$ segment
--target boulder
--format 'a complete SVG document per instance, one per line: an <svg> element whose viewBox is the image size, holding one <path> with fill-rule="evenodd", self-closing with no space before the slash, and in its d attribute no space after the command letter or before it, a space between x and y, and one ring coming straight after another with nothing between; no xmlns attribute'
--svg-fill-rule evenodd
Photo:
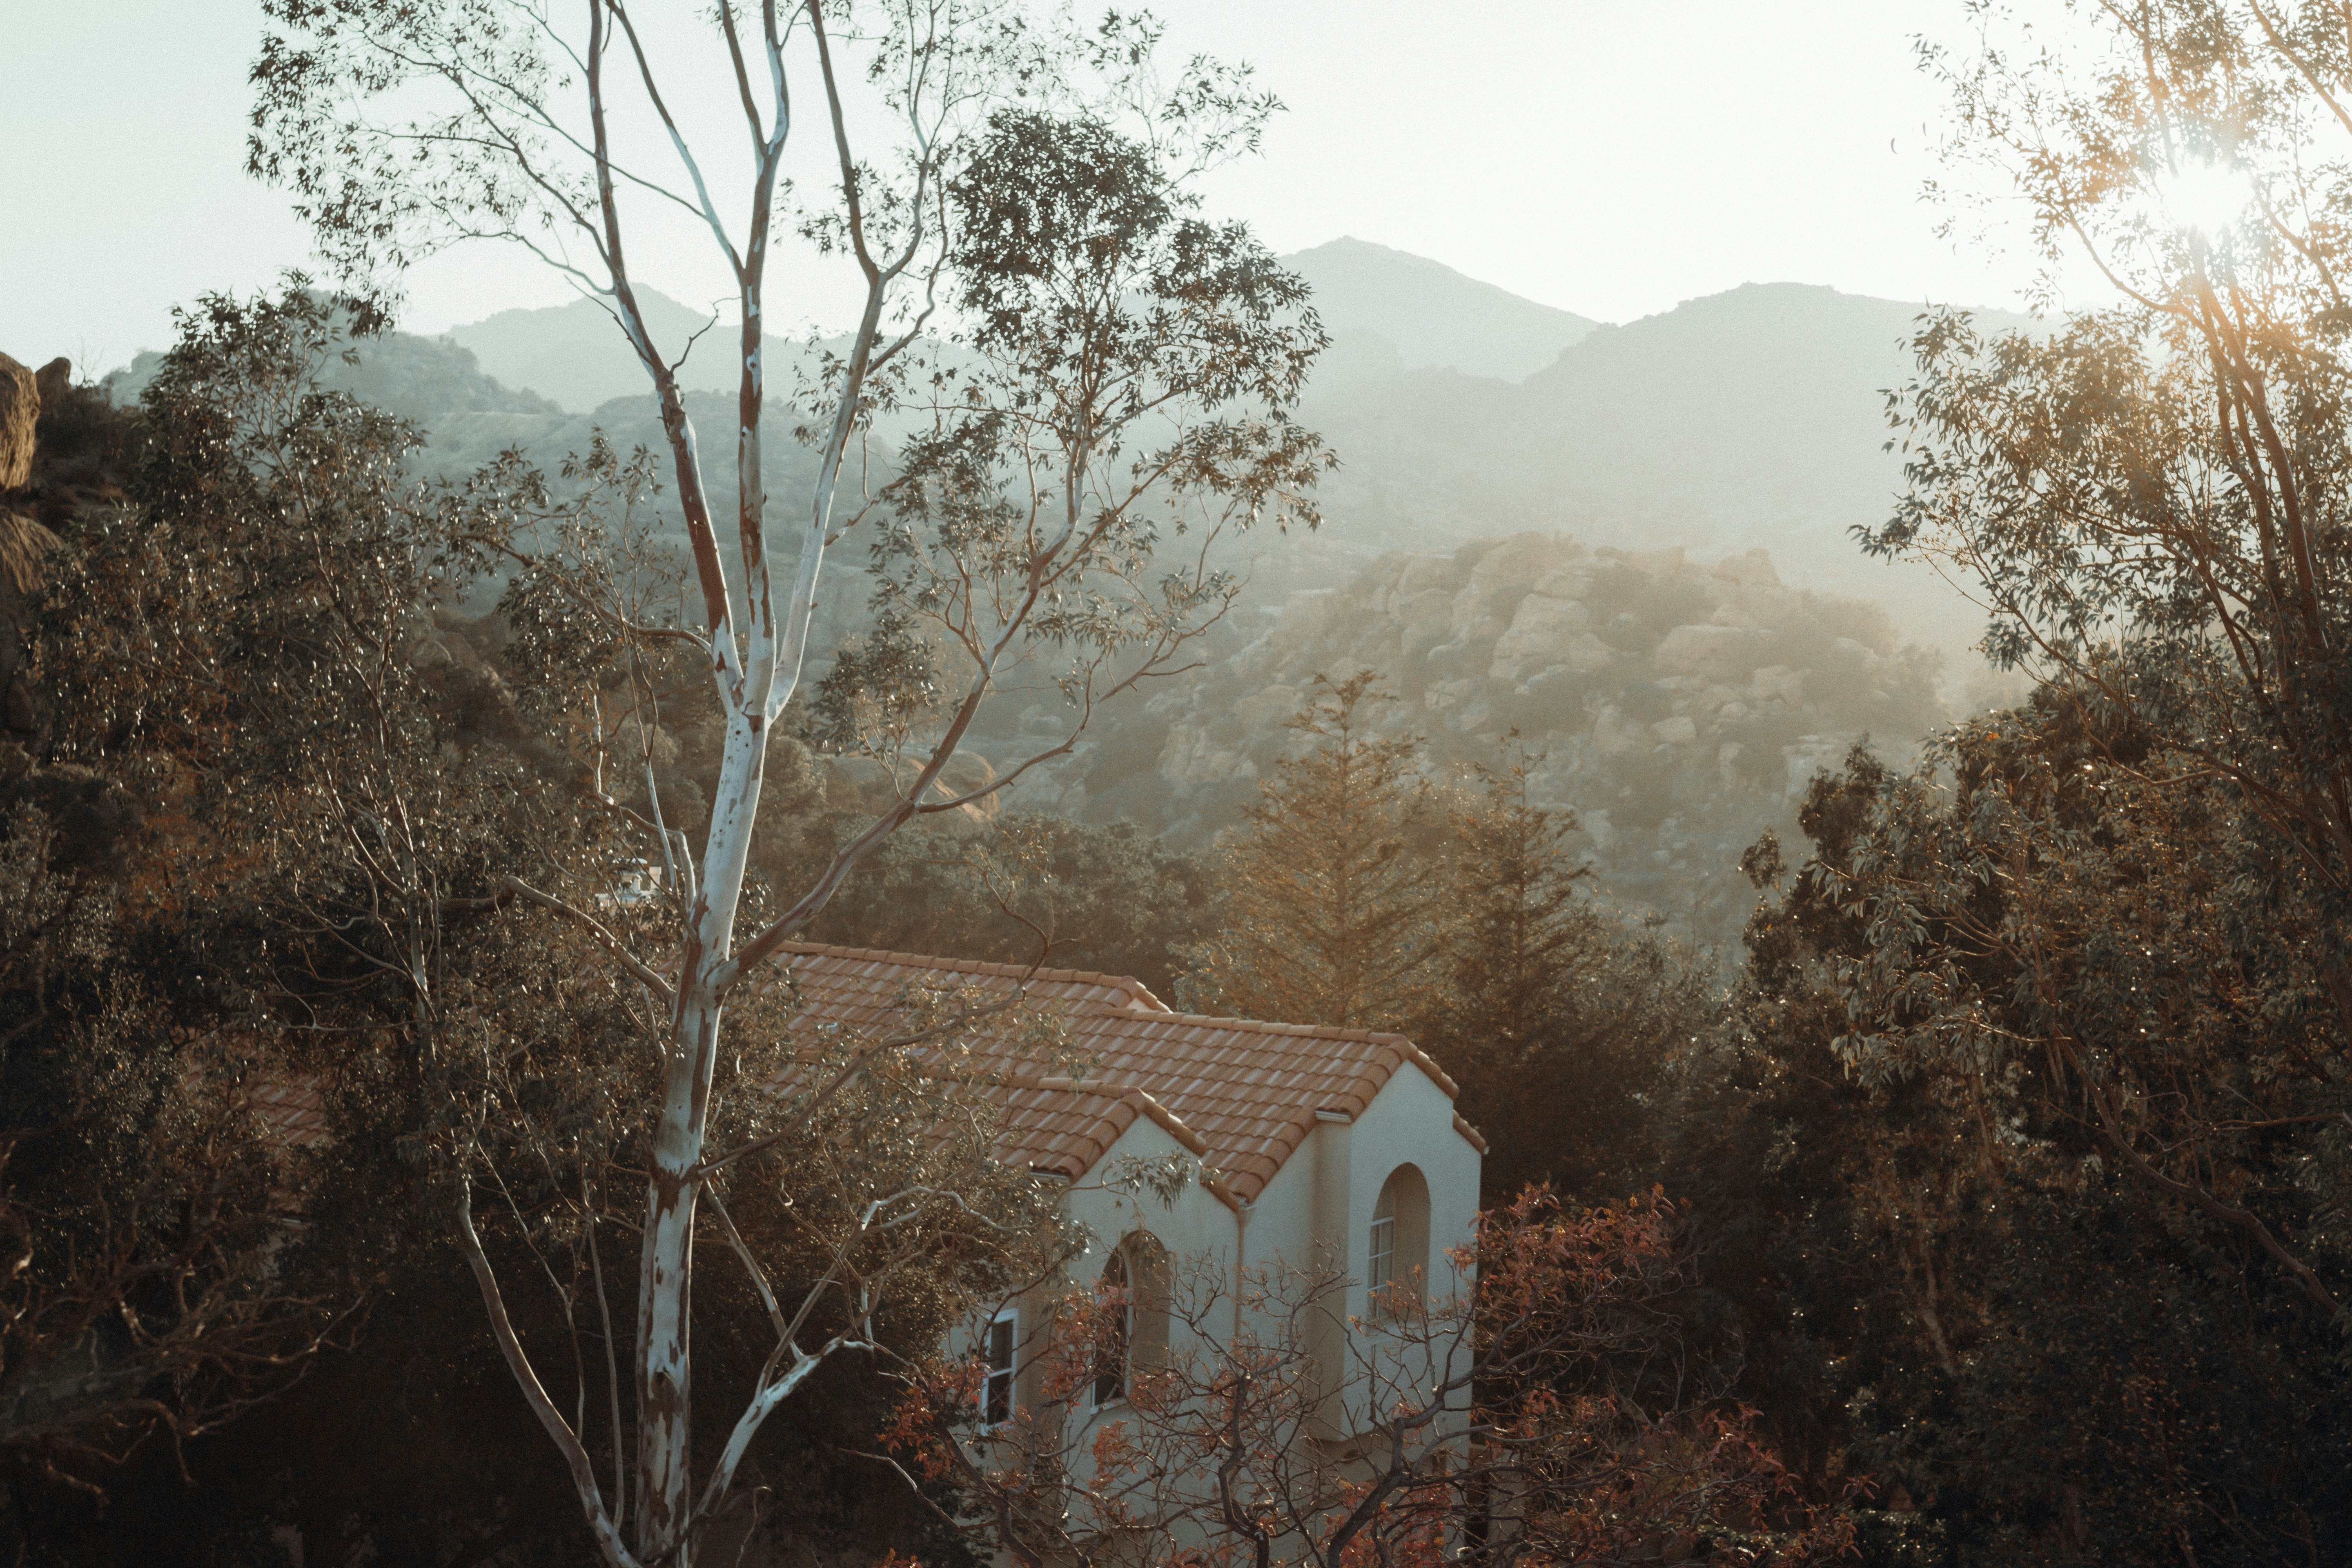
<svg viewBox="0 0 2352 1568"><path fill-rule="evenodd" d="M1542 533L1526 532L1505 539L1479 557L1470 573L1472 587L1489 597L1514 584L1532 584L1578 552L1577 547Z"/></svg>
<svg viewBox="0 0 2352 1568"><path fill-rule="evenodd" d="M1580 674L1591 674L1606 668L1615 658L1615 652L1591 631L1570 635L1561 647L1562 661L1569 668Z"/></svg>
<svg viewBox="0 0 2352 1568"><path fill-rule="evenodd" d="M1546 574L1535 583L1532 592L1550 598L1571 600L1583 599L1589 595L1591 583L1591 562L1580 559L1569 562Z"/></svg>
<svg viewBox="0 0 2352 1568"><path fill-rule="evenodd" d="M59 355L34 373L40 412L45 415L53 411L71 386L71 367L69 360Z"/></svg>
<svg viewBox="0 0 2352 1568"><path fill-rule="evenodd" d="M1714 574L1745 584L1758 586L1780 586L1780 580L1765 550L1757 548L1738 556L1727 556L1718 562L1713 569Z"/></svg>
<svg viewBox="0 0 2352 1568"><path fill-rule="evenodd" d="M1524 673L1558 662L1569 639L1576 634L1591 632L1591 616L1583 603L1531 594L1520 604L1510 625L1496 642L1490 669L1492 679L1517 681Z"/></svg>
<svg viewBox="0 0 2352 1568"><path fill-rule="evenodd" d="M1450 557L1423 554L1406 554L1388 558L1379 568L1387 580L1374 588L1372 606L1376 613L1389 613L1399 600L1444 588L1451 577L1454 564ZM1440 603L1450 597L1450 594L1440 593Z"/></svg>
<svg viewBox="0 0 2352 1568"><path fill-rule="evenodd" d="M1433 587L1407 593L1401 591L1393 602L1392 615L1407 627L1436 634L1444 632L1449 628L1454 595L1446 589Z"/></svg>
<svg viewBox="0 0 2352 1568"><path fill-rule="evenodd" d="M41 392L34 372L0 352L0 492L20 489L30 482L35 450L36 430L41 406Z"/></svg>
<svg viewBox="0 0 2352 1568"><path fill-rule="evenodd" d="M1687 624L1673 627L1660 642L1654 655L1661 669L1687 674L1736 675L1753 669L1764 635L1743 627L1708 624Z"/></svg>
<svg viewBox="0 0 2352 1568"><path fill-rule="evenodd" d="M1787 666L1775 664L1755 669L1750 688L1759 702L1779 701L1793 707L1802 703L1805 684L1803 673Z"/></svg>

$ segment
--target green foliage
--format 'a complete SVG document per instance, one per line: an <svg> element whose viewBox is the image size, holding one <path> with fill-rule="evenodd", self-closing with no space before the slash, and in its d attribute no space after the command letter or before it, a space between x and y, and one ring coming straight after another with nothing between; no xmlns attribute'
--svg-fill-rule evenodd
<svg viewBox="0 0 2352 1568"><path fill-rule="evenodd" d="M1529 771L1542 760L1521 752L1499 766L1474 769L1475 793L1454 805L1441 899L1446 924L1438 976L1414 1034L1458 1081L1460 1109L1489 1140L1481 1186L1487 1203L1507 1203L1537 1183L1595 1205L1614 1202L1646 1186L1654 1170L1666 1093L1677 1067L1715 1024L1717 980L1709 964L1652 931L1574 892L1587 870L1568 847L1574 816L1533 805L1528 797Z"/></svg>
<svg viewBox="0 0 2352 1568"><path fill-rule="evenodd" d="M1337 684L1318 678L1318 699L1289 721L1309 748L1282 762L1214 862L1216 924L1181 952L1189 966L1177 989L1187 1006L1240 1016L1408 1032L1457 1080L1459 1110L1488 1138L1483 1195L1498 1204L1541 1182L1591 1204L1614 1202L1650 1183L1674 1074L1715 1020L1717 981L1708 964L1644 924L1575 893L1586 871L1569 846L1574 816L1532 804L1528 779L1544 759L1520 751L1471 769L1467 788L1438 791L1422 776L1420 742L1371 731L1365 706L1384 697L1370 671Z"/></svg>
<svg viewBox="0 0 2352 1568"><path fill-rule="evenodd" d="M2095 1107L2105 1092L2156 1161L2262 1212L2292 1246L2325 1246L2330 1160L2314 1123L2255 1126L2306 1089L2262 1071L2263 1015L2228 1004L2251 963L2206 945L2231 920L2225 891L2131 874L2148 855L2227 854L2228 837L2182 830L2085 761L2096 753L2068 703L2047 700L1958 732L1949 790L1932 793L1859 752L1809 791L1804 819L1815 852L1752 920L1736 1028L1679 1106L1667 1181L1691 1203L1691 1241L1706 1289L1691 1309L1747 1348L1743 1394L1759 1405L1790 1461L1822 1480L1864 1474L1926 1512L1917 1528L1882 1521L1864 1539L1932 1536L1942 1543L1926 1561L1958 1563L2299 1562L2337 1552L2352 1522L2330 1503L2351 1451L2338 1335L2244 1226L2176 1202L2133 1166ZM2097 1054L2052 1038L2044 1010L2054 997L2164 1011L2176 1033L2102 1038ZM2049 921L2055 888L2100 908L2086 945ZM2023 805L2034 841L2025 858L1981 853L2020 823ZM1776 846L1760 846L1750 865L1768 888L1784 872ZM1903 1018L1905 1050L1858 1026ZM2015 946L1974 940L1990 930L2020 937Z"/></svg>
<svg viewBox="0 0 2352 1568"><path fill-rule="evenodd" d="M939 660L912 616L886 603L871 631L845 644L835 656L833 667L814 686L803 738L821 751L898 758L914 724L939 705Z"/></svg>
<svg viewBox="0 0 2352 1568"><path fill-rule="evenodd" d="M1130 822L1084 825L1056 817L1010 814L943 831L910 833L880 848L847 879L807 933L811 941L1025 965L1081 969L1134 977L1164 999L1176 995L1181 949L1204 935L1213 924L1210 879L1200 858L1173 854ZM815 810L799 817L804 836L761 860L760 871L777 886L790 886L832 858L840 841L864 826L866 816L847 806Z"/></svg>
<svg viewBox="0 0 2352 1568"><path fill-rule="evenodd" d="M275 301L206 300L149 388L125 510L83 520L56 567L31 658L56 722L0 846L9 1154L0 1207L30 1255L2 1372L39 1373L44 1342L87 1353L91 1314L123 1326L99 1344L104 1380L79 1385L78 1430L135 1436L118 1406L171 1423L205 1503L174 1510L176 1463L110 1474L111 1509L39 1479L56 1456L56 1378L8 1405L14 1528L92 1561L150 1561L299 1530L314 1562L491 1552L550 1561L577 1549L568 1487L490 1341L478 1286L457 1266L450 1213L466 1187L516 1329L544 1367L572 1367L590 1411L610 1397L599 1363L632 1321L598 1269L635 1254L617 1221L642 1189L626 1130L658 1099L658 1008L576 921L516 894L527 877L595 908L620 858L660 854L634 816L597 794L604 754L580 721L628 696L660 737L652 676L562 588L594 570L625 591L641 568L621 554L636 472L600 447L576 465L563 502L513 461L455 485L415 480L404 463L415 429L316 385L340 339L329 307L298 288ZM838 1260L824 1232L868 1180L921 1183L985 1132L936 1141L936 1089L882 1071L829 1101L824 1118L730 1168L729 1206L778 1289L816 1289ZM833 1480L768 1511L907 1545L906 1521L871 1505L885 1479L833 1450L877 1421L877 1384L847 1364L812 1385L807 1424L754 1446L747 1479L822 1472ZM888 1346L926 1345L989 1257L951 1224L908 1229L898 1259L857 1255L868 1281L913 1273L879 1330ZM712 1277L694 1308L716 1379L753 1378L769 1313L749 1279ZM240 1092L258 1083L319 1087L332 1137L305 1150L264 1138ZM790 990L743 1001L732 1079L763 1082L784 1051ZM775 1131L789 1098L737 1094L713 1133L744 1143ZM543 546L487 620L452 608L488 586L490 563L527 540ZM965 1183L964 1196L1000 1215L1038 1202L1024 1176L1006 1172L994 1196ZM340 1324L356 1344L309 1356L321 1327ZM715 1452L726 1413L714 1407L694 1441ZM622 905L605 918L630 930L656 912ZM275 1392L215 1440L205 1427ZM302 1227L283 1224L287 1191L302 1193ZM439 1436L380 1452L387 1430ZM189 1266L157 1269L194 1239ZM610 1458L610 1421L588 1436Z"/></svg>

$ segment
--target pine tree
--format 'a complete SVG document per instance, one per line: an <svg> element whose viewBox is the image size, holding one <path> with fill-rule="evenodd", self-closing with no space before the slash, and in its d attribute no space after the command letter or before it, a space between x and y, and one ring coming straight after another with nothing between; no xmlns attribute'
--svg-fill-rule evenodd
<svg viewBox="0 0 2352 1568"><path fill-rule="evenodd" d="M1363 710L1368 703L1391 700L1372 671L1362 671L1338 684L1318 674L1313 700L1286 724L1312 745L1279 763L1223 852L1224 926L1218 937L1190 951L1192 969L1178 987L1185 1005L1225 1015L1349 1027L1402 1028L1423 1012L1438 950L1436 884L1423 844L1435 816L1417 766L1423 743L1416 737L1383 737L1370 732Z"/></svg>
<svg viewBox="0 0 2352 1568"><path fill-rule="evenodd" d="M1574 900L1575 886L1587 868L1573 862L1565 840L1579 826L1573 813L1536 806L1528 794L1530 760L1523 751L1502 768L1475 767L1479 794L1454 805L1448 814L1455 847L1450 864L1449 938L1443 986L1435 997L1430 1022L1454 1038L1474 1038L1500 1064L1517 1060L1568 1003L1571 979L1592 961L1600 934L1596 918Z"/></svg>
<svg viewBox="0 0 2352 1568"><path fill-rule="evenodd" d="M1461 1086L1457 1105L1490 1141L1482 1182L1488 1203L1507 1203L1530 1183L1546 1182L1592 1203L1616 1201L1651 1179L1661 1085L1676 1053L1709 1024L1713 988L1697 956L1575 892L1585 873L1568 841L1578 826L1574 813L1534 805L1528 781L1539 758L1519 752L1499 766L1473 769L1478 788L1449 811L1451 843L1443 884L1444 952L1413 1034Z"/></svg>

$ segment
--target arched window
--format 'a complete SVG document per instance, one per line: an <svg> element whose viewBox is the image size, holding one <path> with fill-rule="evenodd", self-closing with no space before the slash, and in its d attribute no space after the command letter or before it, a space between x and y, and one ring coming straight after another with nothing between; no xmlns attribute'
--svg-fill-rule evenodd
<svg viewBox="0 0 2352 1568"><path fill-rule="evenodd" d="M1094 1403L1099 1405L1125 1396L1133 1326L1133 1295L1125 1247L1114 1248L1105 1265L1097 1289L1097 1312L1094 1352L1095 1365Z"/></svg>
<svg viewBox="0 0 2352 1568"><path fill-rule="evenodd" d="M1365 1276L1375 1314L1382 1314L1424 1301L1428 1269L1429 1198L1425 1180L1414 1165L1399 1166L1384 1183L1373 1212L1366 1258Z"/></svg>
<svg viewBox="0 0 2352 1568"><path fill-rule="evenodd" d="M1167 1309L1169 1266L1165 1248L1147 1232L1136 1232L1123 1240L1107 1258L1098 1285L1098 1310L1094 1353L1094 1403L1098 1405L1129 1396L1135 1373L1164 1364L1168 1339Z"/></svg>

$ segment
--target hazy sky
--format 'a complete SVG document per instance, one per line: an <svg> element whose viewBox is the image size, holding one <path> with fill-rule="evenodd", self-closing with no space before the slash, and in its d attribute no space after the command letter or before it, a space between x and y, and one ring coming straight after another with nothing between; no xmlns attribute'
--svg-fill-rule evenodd
<svg viewBox="0 0 2352 1568"><path fill-rule="evenodd" d="M1619 321L1749 281L1797 280L1904 300L2011 304L2024 260L1955 254L1918 198L1943 99L1912 64L1912 36L1958 37L1962 0L1689 0L1679 5L1462 0L1442 9L1403 0L1161 0L1173 47L1248 59L1288 105L1259 159L1215 176L1213 208L1248 219L1280 251L1349 235L1429 257L1538 300ZM99 372L168 340L170 307L208 289L254 289L310 254L282 197L242 174L247 68L260 26L250 0L0 0L0 348L31 363L61 353ZM525 258L478 247L420 270L405 325L432 331L513 305L562 302L565 286ZM690 300L710 282L700 258L639 257L648 280Z"/></svg>

